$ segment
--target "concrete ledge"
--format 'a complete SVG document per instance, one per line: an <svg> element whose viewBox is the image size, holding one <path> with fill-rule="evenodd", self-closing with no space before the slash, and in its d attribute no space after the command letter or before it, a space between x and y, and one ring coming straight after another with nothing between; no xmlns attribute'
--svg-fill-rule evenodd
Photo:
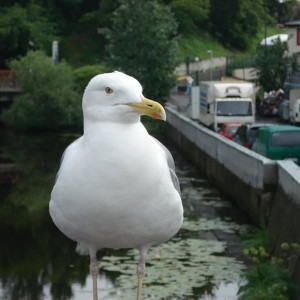
<svg viewBox="0 0 300 300"><path fill-rule="evenodd" d="M278 172L279 177L278 179L278 183L286 194L290 196L292 200L295 204L300 206L300 169L294 162L290 161L278 161L278 167L279 165Z"/></svg>
<svg viewBox="0 0 300 300"><path fill-rule="evenodd" d="M277 166L276 162L255 153L231 141L208 129L187 117L182 115L173 107L167 106L166 109L168 123L187 139L202 151L209 155L223 165L230 171L247 184L254 188L262 189L267 185L272 185L277 183Z"/></svg>

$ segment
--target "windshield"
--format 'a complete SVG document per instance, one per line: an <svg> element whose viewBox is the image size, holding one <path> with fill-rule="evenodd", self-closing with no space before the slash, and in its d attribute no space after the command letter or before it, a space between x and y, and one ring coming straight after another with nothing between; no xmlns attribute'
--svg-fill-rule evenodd
<svg viewBox="0 0 300 300"><path fill-rule="evenodd" d="M300 131L298 132L276 132L272 134L271 145L274 146L300 146Z"/></svg>
<svg viewBox="0 0 300 300"><path fill-rule="evenodd" d="M252 116L252 106L250 101L218 101L217 104L217 115L220 116Z"/></svg>

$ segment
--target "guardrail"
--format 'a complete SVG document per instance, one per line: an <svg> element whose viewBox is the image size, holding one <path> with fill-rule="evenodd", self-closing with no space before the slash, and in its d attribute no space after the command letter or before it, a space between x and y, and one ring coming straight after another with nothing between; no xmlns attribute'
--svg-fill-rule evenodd
<svg viewBox="0 0 300 300"><path fill-rule="evenodd" d="M16 87L15 73L11 70L7 69L0 69L0 86L3 87Z"/></svg>

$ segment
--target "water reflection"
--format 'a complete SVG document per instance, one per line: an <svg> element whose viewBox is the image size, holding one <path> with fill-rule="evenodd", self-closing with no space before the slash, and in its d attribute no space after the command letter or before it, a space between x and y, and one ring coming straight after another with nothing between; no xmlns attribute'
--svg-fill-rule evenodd
<svg viewBox="0 0 300 300"><path fill-rule="evenodd" d="M0 246L0 299L92 299L92 285L89 273L89 258L77 255L74 250L76 244L69 240L56 229L49 217L48 208L49 197L58 168L61 154L65 148L76 136L33 135L29 136L9 134L5 131L1 136L0 151L15 162L22 172L16 185L0 187L0 232L2 239ZM223 299L222 295L235 299L240 272L245 268L240 256L239 234L246 229L244 217L204 179L200 177L196 169L186 162L182 156L174 150L174 154L180 179L185 209L185 223L178 235L169 242L150 249L147 267L148 275L145 279L144 290L144 299ZM100 299L134 299L136 291L136 277L135 273L138 253L134 250L111 251L103 250L100 254Z"/></svg>

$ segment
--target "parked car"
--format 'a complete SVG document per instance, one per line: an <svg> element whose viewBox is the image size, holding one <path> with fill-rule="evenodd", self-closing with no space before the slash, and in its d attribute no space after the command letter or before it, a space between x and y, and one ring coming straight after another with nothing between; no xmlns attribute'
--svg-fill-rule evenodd
<svg viewBox="0 0 300 300"><path fill-rule="evenodd" d="M243 124L239 122L234 122L230 123L227 123L223 124L223 125L218 133L225 137L232 140L236 132L237 128L241 126Z"/></svg>
<svg viewBox="0 0 300 300"><path fill-rule="evenodd" d="M263 127L258 130L258 135L256 140L253 145L252 150L269 158L276 160L284 160L289 159L300 165L300 128L295 126L287 125L272 125L274 126Z"/></svg>
<svg viewBox="0 0 300 300"><path fill-rule="evenodd" d="M280 105L279 107L278 114L280 120L286 122L288 122L290 119L290 105L289 100L284 100Z"/></svg>
<svg viewBox="0 0 300 300"><path fill-rule="evenodd" d="M256 123L252 124L242 124L237 130L234 136L233 140L239 144L240 144L245 147L251 149L254 141L255 141L256 137L257 137L258 129L265 126L269 126L272 124L260 123Z"/></svg>

